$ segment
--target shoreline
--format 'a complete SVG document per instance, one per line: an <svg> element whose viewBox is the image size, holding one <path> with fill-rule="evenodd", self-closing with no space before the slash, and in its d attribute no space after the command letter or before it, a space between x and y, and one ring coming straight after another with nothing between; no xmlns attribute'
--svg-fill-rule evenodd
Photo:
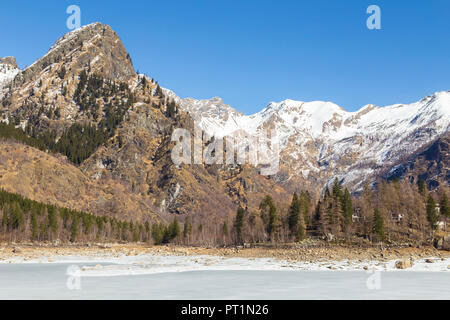
<svg viewBox="0 0 450 320"><path fill-rule="evenodd" d="M366 271L370 270L391 271L400 269L414 271L433 271L450 272L450 252L438 250L432 247L417 248L413 247L378 248L374 247L366 248L350 247L335 245L311 248L306 247L278 248L257 247L251 248L212 248L177 246L151 246L147 244L103 244L63 246L23 244L19 245L4 245L0 246L0 264L39 263L77 263L82 264L103 263L93 267L87 267L82 271L83 276L107 276L190 271L225 270L318 270ZM396 264L400 262L407 265L399 268Z"/></svg>

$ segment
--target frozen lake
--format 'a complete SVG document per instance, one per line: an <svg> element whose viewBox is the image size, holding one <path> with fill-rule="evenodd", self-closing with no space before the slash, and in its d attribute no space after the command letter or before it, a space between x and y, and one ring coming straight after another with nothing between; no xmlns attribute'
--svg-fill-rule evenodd
<svg viewBox="0 0 450 320"><path fill-rule="evenodd" d="M67 272L69 266L81 267L100 266L96 263L34 263L0 264L0 299L450 299L450 272L422 272L380 271L378 279L379 289L369 289L367 285L368 278L374 275L364 271L343 271L339 270L327 271L283 270L215 270L211 271L205 270L178 272L164 272L153 274L133 274L110 276L84 276L71 283L80 283L80 290L69 289L67 283L70 276Z"/></svg>

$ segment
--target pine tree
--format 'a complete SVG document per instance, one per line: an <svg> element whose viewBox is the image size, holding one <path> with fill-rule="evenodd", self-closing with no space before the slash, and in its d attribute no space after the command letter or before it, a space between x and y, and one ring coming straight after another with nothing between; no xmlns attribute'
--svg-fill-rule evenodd
<svg viewBox="0 0 450 320"><path fill-rule="evenodd" d="M433 231L437 229L438 215L435 201L431 195L428 195L426 206L427 219Z"/></svg>
<svg viewBox="0 0 450 320"><path fill-rule="evenodd" d="M5 233L7 231L8 225L8 216L5 210L3 210L2 221L2 227Z"/></svg>
<svg viewBox="0 0 450 320"><path fill-rule="evenodd" d="M305 239L306 237L306 231L304 226L301 222L298 227L298 230L296 236L296 241L299 242Z"/></svg>
<svg viewBox="0 0 450 320"><path fill-rule="evenodd" d="M225 237L227 237L229 232L228 231L228 225L226 221L224 221L222 229L222 232Z"/></svg>
<svg viewBox="0 0 450 320"><path fill-rule="evenodd" d="M37 217L35 212L33 212L31 216L31 236L33 240L36 240L38 237L38 226Z"/></svg>
<svg viewBox="0 0 450 320"><path fill-rule="evenodd" d="M310 224L310 219L309 215L311 204L311 197L308 191L302 191L300 195L300 202L301 214L299 215L303 216L304 221L305 225L306 226Z"/></svg>
<svg viewBox="0 0 450 320"><path fill-rule="evenodd" d="M325 219L325 215L324 206L323 202L319 199L319 200L316 207L314 217L314 225L313 225L315 230L318 235L321 235L325 233L325 223L326 223Z"/></svg>
<svg viewBox="0 0 450 320"><path fill-rule="evenodd" d="M259 207L262 212L262 217L264 222L266 226L266 230L271 241L274 240L274 235L276 234L278 226L278 221L277 210L273 200L271 196L266 196L262 202L261 202Z"/></svg>
<svg viewBox="0 0 450 320"><path fill-rule="evenodd" d="M167 117L171 118L175 118L176 110L176 105L174 101L172 100L168 103L167 107L166 112Z"/></svg>
<svg viewBox="0 0 450 320"><path fill-rule="evenodd" d="M192 225L191 225L189 217L187 217L184 224L183 237L186 239L190 234L191 236L192 230Z"/></svg>
<svg viewBox="0 0 450 320"><path fill-rule="evenodd" d="M163 237L163 232L161 226L158 224L152 224L151 231L152 238L155 245L159 245L162 243Z"/></svg>
<svg viewBox="0 0 450 320"><path fill-rule="evenodd" d="M291 235L296 236L297 236L299 224L300 216L300 201L297 195L297 193L294 193L292 201L289 210L288 222L289 228Z"/></svg>
<svg viewBox="0 0 450 320"><path fill-rule="evenodd" d="M71 230L71 242L75 242L77 240L78 236L78 226L79 224L78 215L75 214L72 219Z"/></svg>
<svg viewBox="0 0 450 320"><path fill-rule="evenodd" d="M351 196L347 188L346 188L341 202L344 219L344 225L348 225L352 223L352 220L353 208Z"/></svg>
<svg viewBox="0 0 450 320"><path fill-rule="evenodd" d="M450 218L450 207L446 193L442 193L440 201L440 211L441 215L446 216L444 217Z"/></svg>
<svg viewBox="0 0 450 320"><path fill-rule="evenodd" d="M333 192L333 197L336 201L340 201L340 200L342 197L342 188L337 177L336 177L334 181L332 192Z"/></svg>
<svg viewBox="0 0 450 320"><path fill-rule="evenodd" d="M170 240L172 240L176 238L180 235L181 231L181 229L178 222L177 218L175 217L170 227Z"/></svg>
<svg viewBox="0 0 450 320"><path fill-rule="evenodd" d="M377 207L374 211L373 226L373 232L381 238L379 239L383 241L385 240L384 221L384 220L378 208Z"/></svg>
<svg viewBox="0 0 450 320"><path fill-rule="evenodd" d="M245 222L245 210L241 207L239 207L237 211L236 217L235 219L234 226L236 233L236 242L238 243L242 243L243 241L243 229Z"/></svg>
<svg viewBox="0 0 450 320"><path fill-rule="evenodd" d="M418 183L419 194L420 193L424 198L428 193L428 191L427 186L424 180L422 179L420 179Z"/></svg>
<svg viewBox="0 0 450 320"><path fill-rule="evenodd" d="M53 237L54 235L55 237L58 228L58 224L56 215L55 208L51 207L49 207L48 210L48 228L51 232Z"/></svg>

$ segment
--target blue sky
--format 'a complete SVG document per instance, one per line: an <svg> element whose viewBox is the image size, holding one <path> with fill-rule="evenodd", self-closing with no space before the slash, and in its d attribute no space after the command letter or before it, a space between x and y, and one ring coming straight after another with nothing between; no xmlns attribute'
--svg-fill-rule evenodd
<svg viewBox="0 0 450 320"><path fill-rule="evenodd" d="M66 32L67 6L73 4L81 6L83 25L98 21L108 24L118 33L131 55L136 69L156 79L163 86L173 90L182 97L207 98L219 95L228 104L247 114L259 111L271 101L280 101L288 98L301 101L322 100L335 102L351 112L369 103L381 105L413 102L436 91L450 90L450 0L413 1L401 0L341 0L275 1L255 0L115 1L55 1L2 1L0 5L0 56L15 56L20 66L29 65L46 53L51 45ZM381 8L382 30L368 30L366 8L374 3Z"/></svg>

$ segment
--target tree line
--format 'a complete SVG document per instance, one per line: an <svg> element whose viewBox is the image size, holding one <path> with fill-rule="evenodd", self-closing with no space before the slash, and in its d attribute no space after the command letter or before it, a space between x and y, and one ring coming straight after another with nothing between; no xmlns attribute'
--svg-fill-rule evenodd
<svg viewBox="0 0 450 320"><path fill-rule="evenodd" d="M176 239L176 243L203 245L232 245L248 243L285 243L300 242L309 238L333 241L376 243L380 242L393 243L412 243L432 244L435 238L445 226L450 216L450 208L447 195L448 190L442 187L440 191L428 192L424 181L414 184L407 181L379 181L375 189L366 185L360 194L353 195L336 180L330 187L325 187L320 197L315 201L307 190L293 194L290 203L281 203L274 200L271 195L266 195L261 201L257 211L239 207L234 217L219 222L215 219L197 222L195 226L188 217L185 221L184 230Z"/></svg>
<svg viewBox="0 0 450 320"><path fill-rule="evenodd" d="M234 217L220 221L214 218L202 221L192 221L188 215L181 223L176 215L169 224L162 221L123 221L112 217L100 216L30 200L16 194L0 190L0 241L25 241L102 242L116 241L135 242L146 242L158 245L170 243L189 245L234 245L248 243L285 243L300 242L308 238L319 238L331 241L353 241L364 240L372 242L381 242L416 241L422 243L430 243L444 222L450 218L450 207L446 190L430 193L423 182L416 185L404 181L380 182L377 188L373 190L366 186L360 195L354 196L336 180L331 188L326 187L321 197L315 203L308 190L293 194L291 202L287 204L278 203L268 194L261 201L257 211L252 211L239 206Z"/></svg>
<svg viewBox="0 0 450 320"><path fill-rule="evenodd" d="M151 227L148 221L142 223L138 222L120 220L113 217L99 216L80 211L60 207L31 200L10 192L0 189L0 240L12 242L29 241L53 241L58 240L64 242L97 242L117 241L138 242L151 240Z"/></svg>

